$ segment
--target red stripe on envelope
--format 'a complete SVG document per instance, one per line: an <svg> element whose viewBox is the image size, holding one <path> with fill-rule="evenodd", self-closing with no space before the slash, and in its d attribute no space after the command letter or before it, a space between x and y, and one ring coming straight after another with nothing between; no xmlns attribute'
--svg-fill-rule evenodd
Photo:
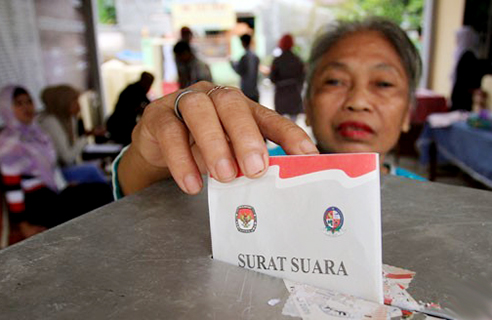
<svg viewBox="0 0 492 320"><path fill-rule="evenodd" d="M317 172L336 169L344 171L349 177L353 178L361 176L373 171L377 169L377 158L376 154L331 154L329 155L301 156L292 156L288 157L284 156L274 157L270 157L270 166L275 165L279 165L280 169L279 178L290 178Z"/></svg>
<svg viewBox="0 0 492 320"><path fill-rule="evenodd" d="M317 172L329 170L343 170L349 177L354 178L364 175L375 170L379 164L377 161L377 154L373 153L362 153L360 154L333 154L306 156L276 156L270 157L270 166L278 165L280 168L279 177L283 179L295 177ZM239 170L237 177L243 176L243 173Z"/></svg>

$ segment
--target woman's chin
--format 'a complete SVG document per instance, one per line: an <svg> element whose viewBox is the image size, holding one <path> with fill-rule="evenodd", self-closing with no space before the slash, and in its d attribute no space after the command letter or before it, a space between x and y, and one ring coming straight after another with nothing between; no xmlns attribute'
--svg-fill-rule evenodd
<svg viewBox="0 0 492 320"><path fill-rule="evenodd" d="M375 147L372 146L365 143L351 141L353 142L347 142L335 144L333 147L326 148L322 147L323 150L328 150L327 153L367 153L378 152Z"/></svg>

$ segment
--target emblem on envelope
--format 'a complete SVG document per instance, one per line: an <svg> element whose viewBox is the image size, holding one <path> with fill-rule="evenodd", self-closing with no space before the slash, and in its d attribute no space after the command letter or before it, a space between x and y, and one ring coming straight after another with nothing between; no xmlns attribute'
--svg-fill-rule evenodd
<svg viewBox="0 0 492 320"><path fill-rule="evenodd" d="M344 224L344 216L341 210L336 207L330 207L325 211L324 216L324 224L328 235L338 235L342 234L342 228Z"/></svg>
<svg viewBox="0 0 492 320"><path fill-rule="evenodd" d="M250 206L246 205L242 205L237 208L236 213L236 226L238 231L245 233L250 233L256 231L257 221L256 214L254 208Z"/></svg>
<svg viewBox="0 0 492 320"><path fill-rule="evenodd" d="M271 157L269 169L263 177L252 180L241 175L229 183L220 183L209 176L208 189L213 258L218 260L266 274L339 292L382 303L383 297L379 159L376 153L356 154L343 154Z"/></svg>

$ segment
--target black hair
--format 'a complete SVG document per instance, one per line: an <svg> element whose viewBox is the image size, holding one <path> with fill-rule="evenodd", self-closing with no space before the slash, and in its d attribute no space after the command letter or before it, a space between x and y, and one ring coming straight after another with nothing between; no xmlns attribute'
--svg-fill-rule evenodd
<svg viewBox="0 0 492 320"><path fill-rule="evenodd" d="M251 42L251 36L249 34L245 34L241 36L240 39L242 43L245 47L249 47L249 46Z"/></svg>
<svg viewBox="0 0 492 320"><path fill-rule="evenodd" d="M26 89L25 89L21 87L16 87L13 92L13 94L12 98L14 99L19 96L25 94L29 95L29 94Z"/></svg>
<svg viewBox="0 0 492 320"><path fill-rule="evenodd" d="M178 41L174 47L173 51L175 55L180 55L184 53L191 53L191 48L188 42L184 41Z"/></svg>
<svg viewBox="0 0 492 320"><path fill-rule="evenodd" d="M140 79L141 81L145 81L147 80L152 81L154 80L154 76L150 73L145 71L143 72L142 73Z"/></svg>

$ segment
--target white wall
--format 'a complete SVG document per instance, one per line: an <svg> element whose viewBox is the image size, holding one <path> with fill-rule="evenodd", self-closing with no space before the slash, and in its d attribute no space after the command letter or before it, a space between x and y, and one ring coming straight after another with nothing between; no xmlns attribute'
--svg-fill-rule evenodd
<svg viewBox="0 0 492 320"><path fill-rule="evenodd" d="M452 86L450 78L454 64L454 53L456 46L455 32L462 26L465 4L465 0L435 0L436 4L434 12L434 33L433 37L434 43L434 48L431 60L430 83L430 89L448 97L450 97Z"/></svg>

